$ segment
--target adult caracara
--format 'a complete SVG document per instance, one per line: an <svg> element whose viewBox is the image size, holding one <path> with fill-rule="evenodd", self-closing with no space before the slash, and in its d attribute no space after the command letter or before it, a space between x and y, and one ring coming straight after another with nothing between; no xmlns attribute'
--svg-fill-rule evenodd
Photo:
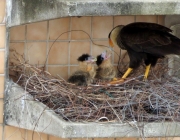
<svg viewBox="0 0 180 140"><path fill-rule="evenodd" d="M146 80L148 76L150 68L150 66L155 66L156 63L159 58L164 58L165 55L172 54L180 55L180 39L173 35L171 33L172 30L164 26L153 23L139 22L135 22L137 23L132 23L125 26L121 25L117 26L114 28L112 30L109 34L109 43L112 48L115 45L119 46L122 49L127 50L130 60L129 67L123 76L121 80L125 79L129 74L132 70L138 67L143 60L145 62L146 68L144 76L144 80Z"/></svg>

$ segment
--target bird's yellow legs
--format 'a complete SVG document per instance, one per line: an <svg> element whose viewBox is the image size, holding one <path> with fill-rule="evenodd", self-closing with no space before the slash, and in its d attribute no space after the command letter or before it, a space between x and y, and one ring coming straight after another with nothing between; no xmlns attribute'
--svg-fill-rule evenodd
<svg viewBox="0 0 180 140"><path fill-rule="evenodd" d="M122 79L125 79L130 73L133 69L132 68L128 68L124 75L123 74Z"/></svg>
<svg viewBox="0 0 180 140"><path fill-rule="evenodd" d="M124 81L125 78L130 74L133 69L132 68L128 68L124 75L123 75L121 79L117 80L114 78L113 81L110 82L110 84L117 84ZM150 69L151 65L152 64L150 64L146 66L145 74L144 75L144 79L142 80L146 81L149 74Z"/></svg>
<svg viewBox="0 0 180 140"><path fill-rule="evenodd" d="M144 79L142 80L146 81L149 74L150 69L151 65L152 64L150 64L146 66L145 74L144 75Z"/></svg>
<svg viewBox="0 0 180 140"><path fill-rule="evenodd" d="M111 84L116 84L124 81L124 80L130 73L133 69L132 68L128 68L124 75L123 75L121 79L117 80L116 78L112 79L114 80L109 83Z"/></svg>

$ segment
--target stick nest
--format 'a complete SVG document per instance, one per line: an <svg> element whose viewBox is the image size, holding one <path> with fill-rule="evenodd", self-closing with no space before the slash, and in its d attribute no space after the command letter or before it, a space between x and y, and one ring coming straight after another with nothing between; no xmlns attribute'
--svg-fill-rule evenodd
<svg viewBox="0 0 180 140"><path fill-rule="evenodd" d="M180 84L171 77L167 75L168 67L162 62L157 64L157 67L152 70L148 81L144 82L142 80L142 76L139 76L141 72L141 75L144 71L144 68L140 69L136 71L123 84L117 85L108 85L103 82L99 80L95 80L95 82L87 87L83 86L76 86L67 82L60 77L56 78L46 71L41 67L31 65L26 62L23 56L18 54L15 50L10 50L13 54L13 59L11 60L9 65L10 69L10 77L14 79L21 86L34 97L34 100L38 100L46 105L56 113L60 115L64 120L71 122L119 122L121 123L134 121L141 122L149 122L172 121L180 121ZM135 76L137 75L140 77Z"/></svg>

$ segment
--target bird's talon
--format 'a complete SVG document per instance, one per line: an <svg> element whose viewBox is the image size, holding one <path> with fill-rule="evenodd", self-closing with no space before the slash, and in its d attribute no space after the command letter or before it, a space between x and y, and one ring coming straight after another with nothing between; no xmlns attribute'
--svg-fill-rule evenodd
<svg viewBox="0 0 180 140"><path fill-rule="evenodd" d="M147 77L144 77L143 80L145 83L147 81Z"/></svg>
<svg viewBox="0 0 180 140"><path fill-rule="evenodd" d="M124 82L126 80L122 78L121 79L113 81L112 81L108 84L119 84Z"/></svg>
<svg viewBox="0 0 180 140"><path fill-rule="evenodd" d="M117 81L117 78L113 78L113 81Z"/></svg>

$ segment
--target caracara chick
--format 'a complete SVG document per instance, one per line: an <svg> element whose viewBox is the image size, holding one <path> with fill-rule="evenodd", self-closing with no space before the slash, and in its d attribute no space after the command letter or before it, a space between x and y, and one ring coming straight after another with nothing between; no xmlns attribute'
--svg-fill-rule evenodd
<svg viewBox="0 0 180 140"><path fill-rule="evenodd" d="M97 61L96 60L96 58L94 58L88 54L84 54L82 55L77 59L79 63L79 69L76 71L69 77L68 82L75 84L79 86L83 86L82 85L86 86L92 82L96 74L96 70L95 70L93 62Z"/></svg>
<svg viewBox="0 0 180 140"><path fill-rule="evenodd" d="M116 76L116 71L114 67L111 62L111 55L106 52L103 52L103 53L97 56L97 60L96 63L98 67L97 72L96 70L97 74L96 72L96 78L102 79L103 80L107 80L109 81L115 78Z"/></svg>

